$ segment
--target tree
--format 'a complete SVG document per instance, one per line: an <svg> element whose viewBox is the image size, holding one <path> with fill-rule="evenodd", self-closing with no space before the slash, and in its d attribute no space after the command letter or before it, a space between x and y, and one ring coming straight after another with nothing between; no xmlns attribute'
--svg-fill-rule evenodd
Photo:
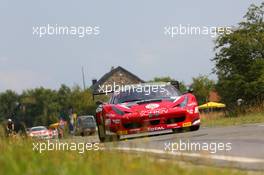
<svg viewBox="0 0 264 175"><path fill-rule="evenodd" d="M67 119L67 117L69 113L72 108L71 99L71 88L67 87L66 85L62 84L60 88L57 92L57 102L59 103L60 109L60 113L58 117L63 117L61 118Z"/></svg>
<svg viewBox="0 0 264 175"><path fill-rule="evenodd" d="M88 89L87 89L83 91L79 86L77 86L73 88L72 91L70 99L71 99L71 104L73 108L74 111L80 115L85 115L89 114L93 115L95 114L96 106L95 102L93 100L92 91Z"/></svg>
<svg viewBox="0 0 264 175"><path fill-rule="evenodd" d="M193 82L192 83L191 87L193 88L194 94L195 95L197 100L199 104L202 104L208 101L209 94L214 88L215 83L212 79L211 81L207 76L203 76L201 75L197 77L192 79Z"/></svg>
<svg viewBox="0 0 264 175"><path fill-rule="evenodd" d="M19 95L14 92L10 90L7 90L7 91L0 94L0 121L3 121L9 118L15 119L16 116L15 115L19 107Z"/></svg>
<svg viewBox="0 0 264 175"><path fill-rule="evenodd" d="M244 21L239 23L237 28L234 28L231 34L225 33L221 35L217 38L215 48L216 54L213 60L215 62L215 66L214 70L217 75L219 80L216 86L216 88L224 102L232 106L235 105L237 99L241 99L240 98L249 103L256 103L256 99L263 101L264 97L264 23L263 19L264 9L264 1L260 6L252 5L249 7L248 11L244 17Z"/></svg>
<svg viewBox="0 0 264 175"><path fill-rule="evenodd" d="M21 103L22 109L19 116L21 121L25 123L29 128L29 126L38 125L46 125L46 126L52 123L57 121L60 113L61 108L62 108L60 104L59 104L57 92L54 90L49 89L45 89L41 87L42 88L38 88L31 90L24 91L21 95Z"/></svg>
<svg viewBox="0 0 264 175"><path fill-rule="evenodd" d="M9 90L0 94L0 122L2 122L8 118L12 118L16 122L16 126L18 125L22 126L30 127L38 125L42 125L47 126L58 121L60 117L65 117L66 121L71 111L80 115L95 114L96 105L92 97L92 92L88 89L84 91L78 86L76 86L71 89L65 85L61 85L60 90L55 90L47 89L42 87L23 91L23 93L19 95L14 92ZM100 99L105 99L104 97Z"/></svg>

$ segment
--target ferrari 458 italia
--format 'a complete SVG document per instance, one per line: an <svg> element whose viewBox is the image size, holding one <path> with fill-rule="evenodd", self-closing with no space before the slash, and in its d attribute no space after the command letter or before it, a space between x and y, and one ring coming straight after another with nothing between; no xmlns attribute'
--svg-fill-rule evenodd
<svg viewBox="0 0 264 175"><path fill-rule="evenodd" d="M96 111L96 121L98 128L98 134L101 141L107 141L117 139L124 135L136 134L144 132L152 132L164 130L168 130L177 131L183 127L192 131L198 130L200 126L200 119L197 102L195 97L192 93L188 93L181 94L177 88L169 82L164 84L157 84L155 88L151 88L156 84L142 84L136 85L136 88L132 89L128 89L113 93L108 103L98 102L98 107Z"/></svg>

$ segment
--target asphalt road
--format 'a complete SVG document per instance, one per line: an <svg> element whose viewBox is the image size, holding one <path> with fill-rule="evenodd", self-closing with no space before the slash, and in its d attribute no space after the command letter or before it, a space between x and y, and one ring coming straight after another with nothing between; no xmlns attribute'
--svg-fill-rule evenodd
<svg viewBox="0 0 264 175"><path fill-rule="evenodd" d="M122 141L104 144L105 148L141 154L146 153L151 154L158 159L167 159L175 161L189 161L195 164L235 168L253 170L264 171L264 123L260 123L256 124L250 124L238 126L234 126L210 128L202 128L198 131L191 132L163 134L159 133L159 135L144 137L139 137L131 139L123 139ZM196 147L189 146L189 148L182 146L182 150L180 150L180 143L190 144L192 143L201 146L196 149L192 149ZM98 141L95 136L92 141ZM220 146L216 149L215 145Z"/></svg>
<svg viewBox="0 0 264 175"><path fill-rule="evenodd" d="M198 131L190 132L165 134L148 137L129 139L118 142L105 144L107 148L112 147L125 151L129 151L142 153L144 152L152 154L158 158L165 159L172 159L184 161L190 161L196 164L204 164L218 166L233 167L243 169L264 171L264 123L257 124L250 124L238 126L221 127L213 128L202 128ZM181 151L180 148L180 143L182 143Z"/></svg>

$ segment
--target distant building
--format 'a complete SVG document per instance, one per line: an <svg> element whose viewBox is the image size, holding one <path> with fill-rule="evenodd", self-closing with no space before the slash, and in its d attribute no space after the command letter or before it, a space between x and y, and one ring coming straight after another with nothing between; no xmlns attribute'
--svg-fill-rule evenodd
<svg viewBox="0 0 264 175"><path fill-rule="evenodd" d="M208 101L211 102L220 102L221 99L217 92L214 90L210 91L209 94Z"/></svg>
<svg viewBox="0 0 264 175"><path fill-rule="evenodd" d="M91 89L95 92L97 92L101 89L99 88L107 85L113 85L114 83L117 85L124 85L133 84L144 83L144 81L134 74L132 73L120 66L119 66L116 68L112 67L110 71L101 77L98 81L95 79L92 80L92 84Z"/></svg>

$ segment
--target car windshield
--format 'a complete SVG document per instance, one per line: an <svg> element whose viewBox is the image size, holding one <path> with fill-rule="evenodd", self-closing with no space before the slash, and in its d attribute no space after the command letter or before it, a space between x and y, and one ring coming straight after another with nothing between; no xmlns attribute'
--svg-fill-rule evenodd
<svg viewBox="0 0 264 175"><path fill-rule="evenodd" d="M34 127L29 130L33 131L37 131L46 130L46 128L44 127Z"/></svg>
<svg viewBox="0 0 264 175"><path fill-rule="evenodd" d="M111 103L116 104L128 102L134 102L151 100L155 100L172 99L178 96L180 96L180 93L174 86L170 85L166 85L160 86L162 85L156 86L155 87L152 85L142 85L142 87L140 90L139 88L131 89L117 93L114 94L112 98Z"/></svg>

